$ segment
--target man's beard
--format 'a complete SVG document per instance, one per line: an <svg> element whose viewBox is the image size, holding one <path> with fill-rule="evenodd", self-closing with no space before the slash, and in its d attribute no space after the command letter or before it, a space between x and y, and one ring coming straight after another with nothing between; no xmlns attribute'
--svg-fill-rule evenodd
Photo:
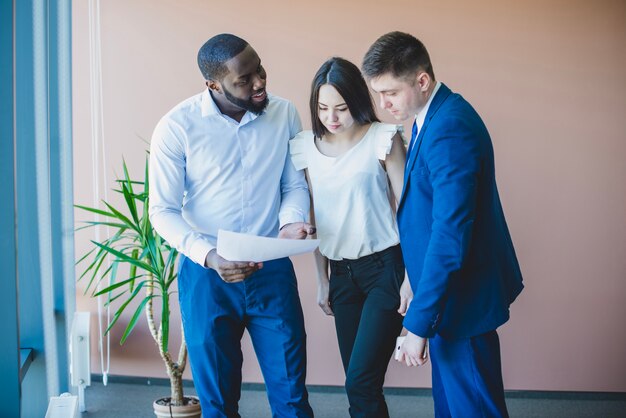
<svg viewBox="0 0 626 418"><path fill-rule="evenodd" d="M268 99L267 95L263 102L259 103L254 102L250 99L246 100L238 98L232 95L227 89L223 87L223 91L227 99L233 104L245 110L253 113L256 115L260 115L268 105Z"/></svg>

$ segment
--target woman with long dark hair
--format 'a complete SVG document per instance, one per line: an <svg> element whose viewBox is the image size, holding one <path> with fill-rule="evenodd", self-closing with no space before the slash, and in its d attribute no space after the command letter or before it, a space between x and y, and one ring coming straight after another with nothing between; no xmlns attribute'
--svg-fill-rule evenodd
<svg viewBox="0 0 626 418"><path fill-rule="evenodd" d="M327 315L334 315L340 352L346 376L346 390L349 400L351 417L389 417L382 389L389 360L393 352L396 338L402 329L402 316L412 296L399 245L399 238L394 211L402 189L406 153L399 126L379 122L366 84L358 68L347 60L335 57L325 62L313 78L310 101L312 131L303 131L290 141L290 154L296 169L305 170L312 198L311 223L315 224L320 245L315 255L318 274L318 304Z"/></svg>

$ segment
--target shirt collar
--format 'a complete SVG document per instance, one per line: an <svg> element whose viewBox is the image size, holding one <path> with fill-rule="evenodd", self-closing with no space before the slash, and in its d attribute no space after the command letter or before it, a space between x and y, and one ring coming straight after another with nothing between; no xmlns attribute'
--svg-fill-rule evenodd
<svg viewBox="0 0 626 418"><path fill-rule="evenodd" d="M422 128L429 108L432 101L442 84L440 81L437 81L436 86L429 98L425 106L416 114L415 119L418 128L418 132Z"/></svg>
<svg viewBox="0 0 626 418"><path fill-rule="evenodd" d="M223 115L215 103L210 93L208 88L204 90L201 100L202 117L214 115L224 116Z"/></svg>
<svg viewBox="0 0 626 418"><path fill-rule="evenodd" d="M229 116L222 113L212 97L208 88L202 93L201 103L202 117L213 116L218 116L228 120L242 125L251 121L255 119L260 116L248 111L246 111L240 122L236 122Z"/></svg>

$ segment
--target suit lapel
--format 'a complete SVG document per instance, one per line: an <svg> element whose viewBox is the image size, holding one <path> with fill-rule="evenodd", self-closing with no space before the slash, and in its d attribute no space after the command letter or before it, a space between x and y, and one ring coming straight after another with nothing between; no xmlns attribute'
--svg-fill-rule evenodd
<svg viewBox="0 0 626 418"><path fill-rule="evenodd" d="M422 140L427 130L431 120L445 100L446 100L451 93L451 90L446 85L442 83L431 103L428 110L423 126L419 128L419 132L417 138L415 139L416 143L412 146L406 162L404 177L404 185L400 200L400 206L403 202L409 178L410 172L417 158L421 146Z"/></svg>

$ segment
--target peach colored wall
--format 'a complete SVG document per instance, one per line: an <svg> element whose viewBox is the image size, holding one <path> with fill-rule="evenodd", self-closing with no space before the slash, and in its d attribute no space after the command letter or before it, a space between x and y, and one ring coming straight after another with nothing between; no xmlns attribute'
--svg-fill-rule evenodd
<svg viewBox="0 0 626 418"><path fill-rule="evenodd" d="M341 55L359 64L365 51L378 36L390 30L409 31L423 40L430 51L437 77L464 95L480 112L493 136L501 196L525 278L526 290L512 308L512 320L500 329L506 389L547 390L626 391L626 185L626 76L626 3L622 1L511 1L477 0L472 2L388 0L294 2L290 1L236 2L141 0L109 0L101 2L104 114L109 183L120 169L121 156L125 157L135 175L141 175L145 145L157 120L172 106L203 88L203 80L195 64L196 51L207 38L221 32L233 32L248 40L259 53L269 74L268 87L271 92L291 99L299 109L305 126L311 126L306 112L309 83L318 66L331 55ZM86 2L73 2L75 202L92 202L87 9ZM313 265L310 255L295 258L309 338L309 384L342 385L343 378L332 322L315 306ZM143 325L121 350L114 341L111 374L164 377L164 371ZM392 363L387 378L387 386L429 387L430 368L406 369ZM248 341L244 343L244 380L256 382L262 379ZM93 301L79 295L79 309L96 310ZM77 252L83 253L89 235L78 233ZM94 348L93 371L100 372Z"/></svg>

